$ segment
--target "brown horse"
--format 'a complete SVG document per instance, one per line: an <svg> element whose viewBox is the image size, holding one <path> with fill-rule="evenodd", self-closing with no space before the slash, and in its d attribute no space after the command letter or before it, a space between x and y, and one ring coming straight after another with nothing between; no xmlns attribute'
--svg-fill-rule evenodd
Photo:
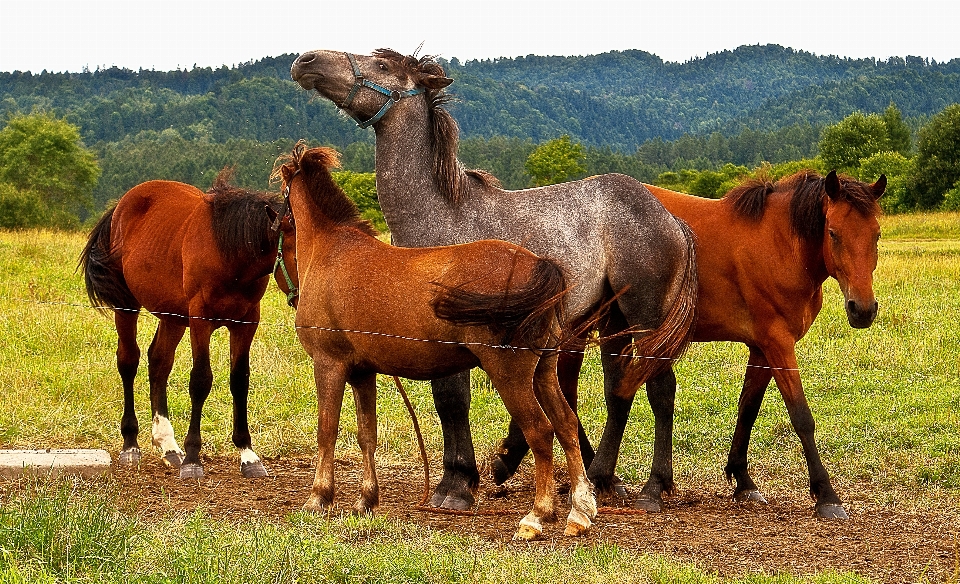
<svg viewBox="0 0 960 584"><path fill-rule="evenodd" d="M880 209L877 200L885 191L886 179L883 174L875 184L866 184L831 172L824 178L811 171L803 171L775 182L750 180L717 201L647 186L671 213L686 221L696 233L699 281L698 310L694 342L731 341L746 343L750 352L738 409L738 418L725 471L728 479L736 479L735 496L738 500L764 500L747 470L747 452L750 435L771 377L775 379L804 452L808 467L811 495L815 498L817 515L826 518L847 518L819 455L814 436L814 420L804 394L794 345L806 334L822 307L822 285L828 277L836 278L843 294L848 321L855 328L870 327L879 309L873 290L873 273L877 265ZM673 490L672 440L655 441L653 472L643 490L641 505L655 511L661 508L661 492ZM658 418L673 419L673 398L663 401Z"/></svg>
<svg viewBox="0 0 960 584"><path fill-rule="evenodd" d="M567 287L561 270L551 261L539 258L517 245L491 240L453 246L409 249L390 246L376 239L374 230L331 178L329 168L339 163L336 151L323 148L306 149L301 142L275 173L281 180L297 225L297 254L301 289L296 321L298 337L313 361L318 400L318 460L315 480L305 508L315 512L328 508L334 500L334 453L345 383L353 386L358 418L358 439L365 465L360 495L354 509L369 514L379 505L379 489L375 470L377 373L426 380L480 366L487 372L511 415L519 422L534 451L536 483L534 508L521 522L516 537L528 540L542 533L542 521L554 519L553 435L555 431L566 457L573 495L565 533L576 536L587 530L596 514L596 502L580 456L577 417L562 397L556 374L557 352L548 350L559 342L562 302Z"/></svg>
<svg viewBox="0 0 960 584"><path fill-rule="evenodd" d="M184 183L154 180L135 186L104 214L94 228L80 257L88 295L93 305L113 309L118 338L117 363L124 391L124 410L121 421L123 448L118 462L136 466L141 456L137 438L139 427L134 407L134 382L140 358L137 331L140 308L145 308L160 320L148 352L153 444L161 450L165 464L180 469L181 479L203 477L203 469L199 459L201 412L213 382L209 351L212 331L224 325L230 333L230 388L233 398L233 442L240 450L242 475L249 478L266 476L266 469L252 448L247 419L247 399L249 388L249 354L260 316L260 303L272 272L293 305L296 292L287 273L295 273L295 239L291 222L284 220L271 229L281 210L280 195L247 191L228 185L229 171L221 172L208 194ZM191 420L182 451L177 444L168 415L167 380L172 369L176 348L189 326L193 365L190 375Z"/></svg>

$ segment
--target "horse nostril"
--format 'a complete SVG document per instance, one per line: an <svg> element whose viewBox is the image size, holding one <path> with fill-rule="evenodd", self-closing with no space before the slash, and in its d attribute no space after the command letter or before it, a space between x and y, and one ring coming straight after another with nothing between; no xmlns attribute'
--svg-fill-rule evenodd
<svg viewBox="0 0 960 584"><path fill-rule="evenodd" d="M316 59L316 52L308 52L304 53L297 58L296 62L299 64L306 64L310 63Z"/></svg>

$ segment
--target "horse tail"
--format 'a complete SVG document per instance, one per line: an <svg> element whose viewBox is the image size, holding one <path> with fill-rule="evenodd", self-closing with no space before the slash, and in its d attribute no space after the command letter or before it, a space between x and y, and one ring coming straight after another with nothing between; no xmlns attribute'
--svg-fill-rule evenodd
<svg viewBox="0 0 960 584"><path fill-rule="evenodd" d="M520 286L509 286L505 291L481 292L468 290L463 286L450 287L435 283L440 289L432 302L434 313L437 317L460 326L484 326L503 333L502 344L535 349L545 348L544 343L555 346L561 342L560 336L566 329L563 308L563 300L567 290L566 278L561 268L553 261L537 257L530 275Z"/></svg>
<svg viewBox="0 0 960 584"><path fill-rule="evenodd" d="M91 304L99 309L110 308L137 308L139 305L127 285L118 261L117 253L111 242L111 229L113 214L117 206L113 206L101 217L91 232L87 242L79 257L78 268L83 270L87 294Z"/></svg>
<svg viewBox="0 0 960 584"><path fill-rule="evenodd" d="M635 356L627 367L617 393L622 397L632 397L640 386L671 367L685 352L692 341L698 295L698 275L695 249L696 237L693 231L683 220L676 218L686 242L686 263L681 274L678 291L663 322L655 329L650 331L642 337L636 339L626 348Z"/></svg>

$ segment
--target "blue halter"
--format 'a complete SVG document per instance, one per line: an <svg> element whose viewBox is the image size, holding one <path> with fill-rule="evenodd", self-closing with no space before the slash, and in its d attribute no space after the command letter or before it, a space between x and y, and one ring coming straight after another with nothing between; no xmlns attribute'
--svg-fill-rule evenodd
<svg viewBox="0 0 960 584"><path fill-rule="evenodd" d="M347 97L339 107L354 119L360 128L366 128L378 122L395 103L405 97L410 97L423 93L424 88L417 88L404 91L390 90L376 83L364 78L353 54L345 53L352 67L355 79L355 83ZM374 116L365 122L345 108L348 108L359 91L363 87L367 87L389 98Z"/></svg>

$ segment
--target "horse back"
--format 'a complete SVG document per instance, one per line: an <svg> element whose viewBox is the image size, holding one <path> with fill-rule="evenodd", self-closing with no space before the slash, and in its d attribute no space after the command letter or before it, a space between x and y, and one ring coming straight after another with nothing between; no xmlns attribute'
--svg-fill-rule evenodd
<svg viewBox="0 0 960 584"><path fill-rule="evenodd" d="M184 314L188 309L183 289L183 245L192 215L203 206L202 191L184 183L157 180L143 183L134 187L122 196L113 212L112 227L112 239L124 277L131 292L143 306L152 311Z"/></svg>
<svg viewBox="0 0 960 584"><path fill-rule="evenodd" d="M647 185L652 194L673 214L686 222L696 234L699 290L694 341L736 341L753 344L774 330L787 331L798 340L805 333L820 307L819 284L814 285L804 259L802 244L791 232L788 219L789 205L785 197L773 196L766 201L765 209L759 218L752 218L737 211L732 203L724 199L709 199Z"/></svg>

